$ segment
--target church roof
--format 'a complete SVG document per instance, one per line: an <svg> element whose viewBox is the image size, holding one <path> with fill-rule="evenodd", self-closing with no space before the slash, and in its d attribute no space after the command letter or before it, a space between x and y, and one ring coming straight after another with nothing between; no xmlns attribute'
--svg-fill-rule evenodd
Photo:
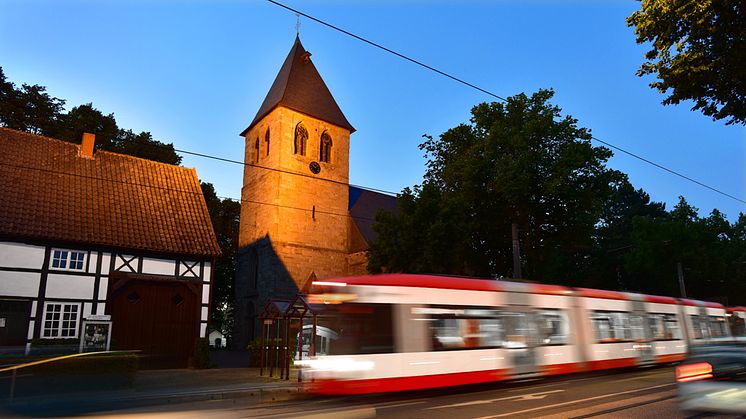
<svg viewBox="0 0 746 419"><path fill-rule="evenodd" d="M376 239L377 235L373 228L375 221L375 216L379 209L391 212L398 212L397 201L397 197L349 185L349 212L355 224L366 242L369 243Z"/></svg>
<svg viewBox="0 0 746 419"><path fill-rule="evenodd" d="M303 47L297 36L295 42L272 85L267 95L252 122L241 134L242 136L277 106L283 106L290 109L319 119L354 132L355 130L344 115L311 60L310 55Z"/></svg>
<svg viewBox="0 0 746 419"><path fill-rule="evenodd" d="M41 241L47 243L70 243L129 251L143 251L161 254L192 256L218 256L220 251L195 170L106 151L96 151L91 158L81 157L80 145L0 127L0 239Z"/></svg>

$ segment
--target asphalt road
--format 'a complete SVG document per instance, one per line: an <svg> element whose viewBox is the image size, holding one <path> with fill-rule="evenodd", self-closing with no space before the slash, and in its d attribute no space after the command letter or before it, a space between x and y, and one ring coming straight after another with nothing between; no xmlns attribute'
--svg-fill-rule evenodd
<svg viewBox="0 0 746 419"><path fill-rule="evenodd" d="M115 413L108 417L120 419L124 417L173 418L254 418L279 419L300 417L309 418L364 418L375 417L398 418L454 419L533 418L541 417L552 418L685 418L677 409L673 367L664 367L611 373L530 380L515 382L383 395L337 398L314 398L282 404L256 406L242 405L241 400L205 402L158 407Z"/></svg>

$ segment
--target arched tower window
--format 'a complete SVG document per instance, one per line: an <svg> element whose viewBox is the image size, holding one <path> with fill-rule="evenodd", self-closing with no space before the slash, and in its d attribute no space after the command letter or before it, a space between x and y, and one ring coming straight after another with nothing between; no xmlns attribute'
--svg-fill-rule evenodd
<svg viewBox="0 0 746 419"><path fill-rule="evenodd" d="M295 131L294 146L294 154L299 154L305 157L306 153L306 146L308 138L308 132L304 126L300 122L296 127Z"/></svg>
<svg viewBox="0 0 746 419"><path fill-rule="evenodd" d="M265 133L265 140L266 152L266 156L269 156L270 152L270 130L268 127Z"/></svg>
<svg viewBox="0 0 746 419"><path fill-rule="evenodd" d="M254 155L254 163L259 163L259 138L257 137L255 141L254 150L255 150Z"/></svg>
<svg viewBox="0 0 746 419"><path fill-rule="evenodd" d="M319 158L321 162L329 163L331 159L332 140L328 132L324 131L321 136L320 147L320 154Z"/></svg>

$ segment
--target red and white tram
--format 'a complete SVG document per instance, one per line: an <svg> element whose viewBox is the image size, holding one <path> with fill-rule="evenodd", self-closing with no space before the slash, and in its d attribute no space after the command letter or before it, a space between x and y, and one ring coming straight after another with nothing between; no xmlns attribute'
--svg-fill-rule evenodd
<svg viewBox="0 0 746 419"><path fill-rule="evenodd" d="M737 340L742 341L746 341L746 307L737 307L727 307L727 315L729 322L730 330L733 337Z"/></svg>
<svg viewBox="0 0 746 419"><path fill-rule="evenodd" d="M335 332L335 340L327 341L323 351L300 364L304 367L303 377L310 391L324 394L354 394L399 391L484 382L679 361L685 357L689 343L730 337L725 308L721 304L629 293L538 284L427 275L387 274L315 281L307 298L317 313L318 326Z"/></svg>

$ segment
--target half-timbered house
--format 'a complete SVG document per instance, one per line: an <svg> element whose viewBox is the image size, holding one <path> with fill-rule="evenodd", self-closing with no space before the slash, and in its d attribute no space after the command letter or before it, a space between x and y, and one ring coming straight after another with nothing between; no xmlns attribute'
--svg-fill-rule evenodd
<svg viewBox="0 0 746 419"><path fill-rule="evenodd" d="M206 337L210 306L212 268L219 249L195 170L94 149L94 135L86 134L81 145L12 130L0 128L0 350L33 350L35 346L54 341L72 343L80 338L82 322L89 317L111 316L112 348L142 350L147 365L162 367L186 367L197 337Z"/></svg>

